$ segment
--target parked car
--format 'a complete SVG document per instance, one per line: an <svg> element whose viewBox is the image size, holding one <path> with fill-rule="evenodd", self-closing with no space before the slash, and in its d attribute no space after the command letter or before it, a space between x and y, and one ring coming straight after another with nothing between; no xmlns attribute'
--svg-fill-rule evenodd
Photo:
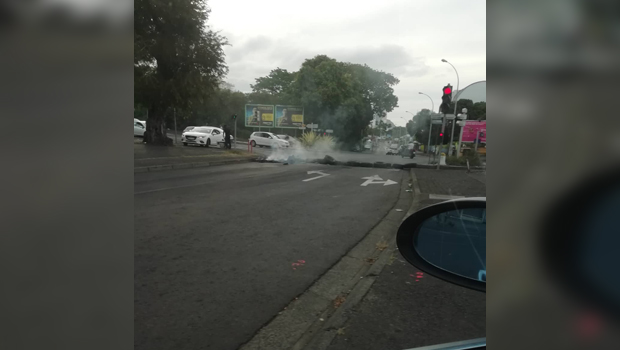
<svg viewBox="0 0 620 350"><path fill-rule="evenodd" d="M268 132L253 132L250 137L249 141L253 148L257 146L262 147L287 148L291 145L288 141L281 139L276 135L272 133Z"/></svg>
<svg viewBox="0 0 620 350"><path fill-rule="evenodd" d="M192 145L196 145L205 147L209 147L211 145L217 145L218 142L224 142L224 133L223 129L217 127L207 126L200 126L198 127L193 127L189 131L185 131L182 133L181 140L184 146ZM231 134L231 141L235 139Z"/></svg>
<svg viewBox="0 0 620 350"><path fill-rule="evenodd" d="M387 149L386 155L398 155L399 153L399 147L398 143L391 143L389 147Z"/></svg>
<svg viewBox="0 0 620 350"><path fill-rule="evenodd" d="M134 137L144 137L145 129L146 131L146 121L142 121L135 118L134 119Z"/></svg>

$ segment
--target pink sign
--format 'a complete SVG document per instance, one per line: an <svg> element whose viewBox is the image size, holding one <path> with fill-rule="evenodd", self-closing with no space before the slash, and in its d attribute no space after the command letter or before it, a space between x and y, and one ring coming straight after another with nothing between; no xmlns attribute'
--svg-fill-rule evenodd
<svg viewBox="0 0 620 350"><path fill-rule="evenodd" d="M471 143L475 142L477 134L482 133L479 137L479 141L478 142L482 143L486 143L486 121L467 121L463 129L462 138L462 142Z"/></svg>

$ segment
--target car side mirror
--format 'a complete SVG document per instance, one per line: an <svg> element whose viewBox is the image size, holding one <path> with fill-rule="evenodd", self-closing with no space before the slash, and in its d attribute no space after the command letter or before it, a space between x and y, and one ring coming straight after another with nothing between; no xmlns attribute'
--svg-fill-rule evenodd
<svg viewBox="0 0 620 350"><path fill-rule="evenodd" d="M407 261L419 269L431 275L457 285L476 290L486 292L486 198L474 198L468 199L447 201L421 209L402 222L397 234L397 245L400 252Z"/></svg>

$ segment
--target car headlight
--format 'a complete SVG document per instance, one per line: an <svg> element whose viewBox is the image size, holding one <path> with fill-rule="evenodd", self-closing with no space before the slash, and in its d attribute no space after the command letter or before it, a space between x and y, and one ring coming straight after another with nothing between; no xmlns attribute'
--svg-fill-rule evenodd
<svg viewBox="0 0 620 350"><path fill-rule="evenodd" d="M205 138L207 136L198 136L198 138Z"/></svg>

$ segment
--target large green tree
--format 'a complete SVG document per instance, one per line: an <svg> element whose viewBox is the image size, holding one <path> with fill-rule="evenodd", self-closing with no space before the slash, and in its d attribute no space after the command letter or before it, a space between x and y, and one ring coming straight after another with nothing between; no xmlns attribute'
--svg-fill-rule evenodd
<svg viewBox="0 0 620 350"><path fill-rule="evenodd" d="M280 95L290 93L290 88L295 78L295 73L290 73L285 69L277 68L274 70L272 70L268 76L256 78L256 84L251 84L251 87L254 93L264 93L272 95Z"/></svg>
<svg viewBox="0 0 620 350"><path fill-rule="evenodd" d="M226 45L226 39L217 33L209 30L206 24L210 11L205 0L134 0L134 95L135 103L145 107L148 111L147 129L145 133L145 141L150 144L170 144L166 134L165 119L171 108L175 108L179 110L190 111L193 104L207 99L215 90L227 72L222 45Z"/></svg>
<svg viewBox="0 0 620 350"><path fill-rule="evenodd" d="M352 144L357 142L361 139L363 132L374 117L383 117L397 106L398 99L393 93L393 86L400 81L391 74L375 70L365 65L340 62L321 54L304 62L299 71L295 73L295 78L290 87L290 96L304 106L306 122L316 122L323 128L334 130L334 136L345 144Z"/></svg>

